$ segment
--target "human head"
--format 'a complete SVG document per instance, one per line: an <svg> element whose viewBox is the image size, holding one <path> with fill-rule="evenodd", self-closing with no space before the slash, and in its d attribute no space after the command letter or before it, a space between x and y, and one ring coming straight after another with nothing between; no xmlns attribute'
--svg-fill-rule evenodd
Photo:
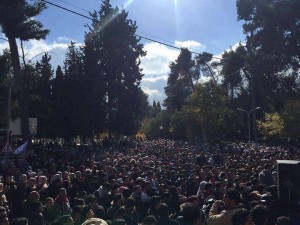
<svg viewBox="0 0 300 225"><path fill-rule="evenodd" d="M49 197L47 197L45 201L45 206L48 207L52 207L54 205L54 201L53 198Z"/></svg>
<svg viewBox="0 0 300 225"><path fill-rule="evenodd" d="M38 185L42 185L46 183L47 181L47 177L45 176L39 176L38 179L38 183L37 181Z"/></svg>
<svg viewBox="0 0 300 225"><path fill-rule="evenodd" d="M40 201L37 201L33 202L30 206L30 210L33 212L42 212L43 210L43 206L41 202Z"/></svg>
<svg viewBox="0 0 300 225"><path fill-rule="evenodd" d="M84 206L82 209L80 215L81 213L81 218L85 220L89 219L94 217L94 213L93 209L89 206Z"/></svg>
<svg viewBox="0 0 300 225"><path fill-rule="evenodd" d="M111 225L126 225L126 221L124 219L120 219L119 217L119 219L115 219L110 223L108 224Z"/></svg>
<svg viewBox="0 0 300 225"><path fill-rule="evenodd" d="M262 205L257 205L253 208L251 209L250 214L251 218L255 225L263 225L267 224L269 217L269 212L266 206Z"/></svg>
<svg viewBox="0 0 300 225"><path fill-rule="evenodd" d="M157 223L158 223L156 219L153 215L148 215L150 216L145 217L142 223L142 225L157 225Z"/></svg>
<svg viewBox="0 0 300 225"><path fill-rule="evenodd" d="M282 217L278 217L276 223L276 225L293 225L293 224L290 218L289 217L281 216Z"/></svg>
<svg viewBox="0 0 300 225"><path fill-rule="evenodd" d="M107 222L99 218L92 218L87 220L81 225L109 225L106 223Z"/></svg>
<svg viewBox="0 0 300 225"><path fill-rule="evenodd" d="M153 197L152 195L150 202L150 206L154 208L157 208L161 200L160 196L154 195Z"/></svg>
<svg viewBox="0 0 300 225"><path fill-rule="evenodd" d="M64 215L60 217L55 221L62 225L74 225L74 222L72 216L68 215Z"/></svg>
<svg viewBox="0 0 300 225"><path fill-rule="evenodd" d="M95 194L91 194L87 195L87 196L85 200L86 205L94 205L92 204L97 203L97 198L93 195Z"/></svg>
<svg viewBox="0 0 300 225"><path fill-rule="evenodd" d="M192 224L202 224L203 220L204 220L204 216L199 207L195 204L191 203L188 203L184 205L182 210L182 214L184 221L185 221Z"/></svg>
<svg viewBox="0 0 300 225"><path fill-rule="evenodd" d="M36 191L31 191L29 195L29 196L28 200L29 199L32 201L39 201L40 197L39 193Z"/></svg>
<svg viewBox="0 0 300 225"><path fill-rule="evenodd" d="M81 217L81 212L83 208L83 205L74 205L72 208L72 216L75 222L76 222L80 221Z"/></svg>
<svg viewBox="0 0 300 225"><path fill-rule="evenodd" d="M20 218L15 218L11 221L10 225L28 225L28 219L24 217L18 217Z"/></svg>
<svg viewBox="0 0 300 225"><path fill-rule="evenodd" d="M250 214L249 210L242 208L240 209L239 209L235 211L234 212L231 218L232 224L233 225L251 225L252 223L250 216Z"/></svg>
<svg viewBox="0 0 300 225"><path fill-rule="evenodd" d="M68 197L67 196L67 192L65 188L60 188L59 191L59 197L64 198Z"/></svg>
<svg viewBox="0 0 300 225"><path fill-rule="evenodd" d="M113 198L113 203L116 205L121 205L123 201L123 197L122 194L118 193L114 195Z"/></svg>
<svg viewBox="0 0 300 225"><path fill-rule="evenodd" d="M168 205L166 203L163 203L159 204L159 205L157 210L160 217L168 217L169 215L168 209Z"/></svg>
<svg viewBox="0 0 300 225"><path fill-rule="evenodd" d="M130 196L127 200L126 198L125 205L125 209L131 212L131 210L132 212L135 206L135 202L136 203L135 199L131 197Z"/></svg>
<svg viewBox="0 0 300 225"><path fill-rule="evenodd" d="M19 183L26 183L27 181L27 175L25 174L23 174L19 176Z"/></svg>
<svg viewBox="0 0 300 225"><path fill-rule="evenodd" d="M0 207L0 224L3 225L9 225L9 221L7 211L5 207L1 206Z"/></svg>
<svg viewBox="0 0 300 225"><path fill-rule="evenodd" d="M223 200L226 208L228 209L236 207L240 203L241 199L241 195L240 195L239 191L235 190L237 189L231 188L227 190L224 195Z"/></svg>

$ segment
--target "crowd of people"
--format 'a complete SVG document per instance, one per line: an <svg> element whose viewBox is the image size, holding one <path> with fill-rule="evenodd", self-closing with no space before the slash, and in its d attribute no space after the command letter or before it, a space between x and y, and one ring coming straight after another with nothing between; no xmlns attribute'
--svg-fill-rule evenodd
<svg viewBox="0 0 300 225"><path fill-rule="evenodd" d="M256 148L250 148L247 144L238 142L222 143L213 146L203 145L199 146L191 143L163 139L149 140L129 139L121 144L112 141L100 146L63 146L56 144L40 144L30 145L26 151L26 155L9 157L2 152L2 161L0 187L0 224L21 225L90 225L94 224L153 225L166 225L170 224L179 225L271 225L275 224L280 225L300 224L300 220L297 216L300 204L295 193L293 203L278 198L277 171L276 166L277 160L300 160L300 147L269 146L263 145Z"/></svg>

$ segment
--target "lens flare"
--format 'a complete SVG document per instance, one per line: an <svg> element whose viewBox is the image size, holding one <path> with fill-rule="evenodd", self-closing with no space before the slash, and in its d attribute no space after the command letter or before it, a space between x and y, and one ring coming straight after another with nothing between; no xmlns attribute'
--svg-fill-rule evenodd
<svg viewBox="0 0 300 225"><path fill-rule="evenodd" d="M177 10L178 3L178 0L174 0L174 5Z"/></svg>
<svg viewBox="0 0 300 225"><path fill-rule="evenodd" d="M131 5L135 0L129 0L124 4L123 8L124 6L124 10L125 9ZM178 0L174 0L176 1Z"/></svg>

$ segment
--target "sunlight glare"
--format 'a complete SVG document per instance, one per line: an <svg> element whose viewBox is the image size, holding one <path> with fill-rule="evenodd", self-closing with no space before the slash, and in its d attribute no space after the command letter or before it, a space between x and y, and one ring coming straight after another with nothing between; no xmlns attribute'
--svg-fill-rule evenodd
<svg viewBox="0 0 300 225"><path fill-rule="evenodd" d="M132 4L135 0L129 0L125 3L124 8L125 9ZM177 0L175 0L175 1L176 1Z"/></svg>
<svg viewBox="0 0 300 225"><path fill-rule="evenodd" d="M178 36L180 28L179 25L179 21L180 15L178 7L178 0L173 0L174 4L174 10L176 25L176 30Z"/></svg>
<svg viewBox="0 0 300 225"><path fill-rule="evenodd" d="M178 0L174 0L174 5L176 9L178 5Z"/></svg>

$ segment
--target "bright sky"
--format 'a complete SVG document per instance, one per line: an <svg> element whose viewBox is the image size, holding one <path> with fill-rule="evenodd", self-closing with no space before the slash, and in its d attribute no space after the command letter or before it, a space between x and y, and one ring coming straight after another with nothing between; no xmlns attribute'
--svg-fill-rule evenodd
<svg viewBox="0 0 300 225"><path fill-rule="evenodd" d="M111 0L111 5L125 8L129 13L128 17L136 22L138 27L137 34L166 43L173 46L182 47L188 47L191 51L198 52L206 51L218 55L225 50L241 41L245 41L245 36L242 31L242 23L237 21L236 4L236 0ZM66 51L67 45L72 40L81 45L84 39L84 32L87 31L86 24L90 24L90 20L63 10L49 4L48 7L37 19L43 23L45 28L49 29L50 33L44 41L29 41L26 45L27 60L39 60L41 55L35 56L46 51L51 53L54 70L59 65L63 65L64 56ZM169 69L169 62L176 60L180 51L157 43L142 39L147 56L143 58L141 66L145 75L142 81L142 88L149 96L149 101L151 104L153 100L162 101L164 97L164 88L166 85ZM47 0L50 2L80 13L89 16L87 11L100 10L101 0ZM0 39L0 52L8 46L6 41ZM0 37L4 37L1 33Z"/></svg>

